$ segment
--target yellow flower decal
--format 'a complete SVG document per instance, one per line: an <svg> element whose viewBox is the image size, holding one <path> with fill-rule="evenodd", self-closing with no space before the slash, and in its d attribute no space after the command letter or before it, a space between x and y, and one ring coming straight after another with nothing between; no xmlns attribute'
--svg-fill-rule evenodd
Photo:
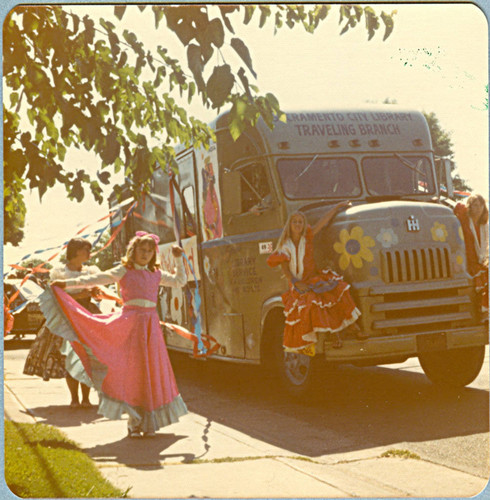
<svg viewBox="0 0 490 500"><path fill-rule="evenodd" d="M448 234L447 230L445 225L438 222L435 222L432 228L431 229L432 237L434 241L438 241L445 242L447 238Z"/></svg>
<svg viewBox="0 0 490 500"><path fill-rule="evenodd" d="M457 264L461 266L463 264L464 260L462 256L461 255L457 255L456 260Z"/></svg>
<svg viewBox="0 0 490 500"><path fill-rule="evenodd" d="M353 267L360 269L363 265L363 260L371 263L374 259L373 253L368 248L375 246L374 240L369 236L365 236L363 230L360 226L355 226L350 232L343 228L339 236L340 241L335 242L334 246L334 250L340 254L339 265L341 270L345 270L352 261Z"/></svg>

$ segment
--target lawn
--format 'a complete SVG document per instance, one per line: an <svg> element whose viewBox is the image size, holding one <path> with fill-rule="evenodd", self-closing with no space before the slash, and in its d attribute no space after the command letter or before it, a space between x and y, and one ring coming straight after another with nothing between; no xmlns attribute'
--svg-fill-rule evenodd
<svg viewBox="0 0 490 500"><path fill-rule="evenodd" d="M93 497L102 498L127 498L127 493L116 488L105 480L91 459L72 441L56 428L43 424L27 424L17 423L5 420L5 481L13 493L20 497L27 498L44 498L48 497L67 498Z"/></svg>

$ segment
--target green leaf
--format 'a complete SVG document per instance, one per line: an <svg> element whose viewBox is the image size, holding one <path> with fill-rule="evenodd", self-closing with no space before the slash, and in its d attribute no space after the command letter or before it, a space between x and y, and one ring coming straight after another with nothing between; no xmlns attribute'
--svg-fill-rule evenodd
<svg viewBox="0 0 490 500"><path fill-rule="evenodd" d="M211 76L208 81L206 86L207 90L207 94L213 105L213 108L218 108L222 106L228 97L233 87L235 80L229 65L225 64L225 65L215 67Z"/></svg>
<svg viewBox="0 0 490 500"><path fill-rule="evenodd" d="M241 39L237 38L232 38L230 42L232 47L244 62L255 78L257 78L257 75L254 70L252 65L252 61L248 47L245 44Z"/></svg>
<svg viewBox="0 0 490 500"><path fill-rule="evenodd" d="M126 6L122 5L118 5L114 7L114 15L120 20L122 20L123 17L126 9Z"/></svg>
<svg viewBox="0 0 490 500"><path fill-rule="evenodd" d="M58 142L57 147L58 151L58 156L61 162L63 162L65 159L66 154L67 150L65 146L62 143Z"/></svg>
<svg viewBox="0 0 490 500"><path fill-rule="evenodd" d="M119 52L120 52L119 41L118 36L112 31L108 33L109 40L111 48L112 55L114 59L116 59Z"/></svg>
<svg viewBox="0 0 490 500"><path fill-rule="evenodd" d="M245 116L247 112L248 106L247 102L241 98L238 98L234 103L230 112L230 120L228 128L233 139L235 141L237 140L246 128Z"/></svg>
<svg viewBox="0 0 490 500"><path fill-rule="evenodd" d="M340 17L339 22L340 25L345 17L349 18L350 16L350 6L341 5L339 8Z"/></svg>
<svg viewBox="0 0 490 500"><path fill-rule="evenodd" d="M382 19L385 25L385 32L383 37L383 41L385 41L391 34L393 32L394 26L393 14L391 15L386 14L383 10L381 14L381 19Z"/></svg>
<svg viewBox="0 0 490 500"><path fill-rule="evenodd" d="M189 82L188 95L188 103L190 104L194 95L195 95L196 90L196 86L194 82Z"/></svg>
<svg viewBox="0 0 490 500"><path fill-rule="evenodd" d="M358 5L354 5L354 7L356 18L358 22L361 21L363 11L362 7Z"/></svg>
<svg viewBox="0 0 490 500"><path fill-rule="evenodd" d="M244 87L246 95L250 102L252 102L253 98L250 89L249 83L247 78L245 74L245 70L241 66L237 74Z"/></svg>
<svg viewBox="0 0 490 500"><path fill-rule="evenodd" d="M88 15L85 15L83 19L84 26L85 28L84 32L84 36L88 44L94 43L93 42L95 34L94 21L90 19Z"/></svg>
<svg viewBox="0 0 490 500"><path fill-rule="evenodd" d="M80 22L80 18L76 15L75 14L71 14L73 22L73 32L75 35L78 31Z"/></svg>
<svg viewBox="0 0 490 500"><path fill-rule="evenodd" d="M259 24L259 28L262 28L264 25L267 19L271 14L271 10L269 6L259 6L261 13Z"/></svg>
<svg viewBox="0 0 490 500"><path fill-rule="evenodd" d="M224 31L222 22L218 18L212 19L206 28L206 38L212 42L215 46L219 48L223 46L224 40Z"/></svg>
<svg viewBox="0 0 490 500"><path fill-rule="evenodd" d="M203 70L203 66L201 52L201 48L193 43L188 46L187 53L188 65L193 75L197 85L198 91L203 91L205 88L205 83L202 74Z"/></svg>
<svg viewBox="0 0 490 500"><path fill-rule="evenodd" d="M117 64L118 67L121 68L125 65L128 59L128 56L126 51L122 51L118 61Z"/></svg>
<svg viewBox="0 0 490 500"><path fill-rule="evenodd" d="M102 183L106 185L110 183L110 173L106 171L103 172L97 171L96 174L100 181Z"/></svg>
<svg viewBox="0 0 490 500"><path fill-rule="evenodd" d="M245 8L244 24L249 24L250 20L251 20L256 7L257 6L251 5L246 5Z"/></svg>
<svg viewBox="0 0 490 500"><path fill-rule="evenodd" d="M18 92L12 92L10 96L10 100L11 106L12 107L16 106L19 100L19 96Z"/></svg>
<svg viewBox="0 0 490 500"><path fill-rule="evenodd" d="M113 164L115 160L119 157L120 153L120 145L117 139L118 136L116 131L114 130L106 137L105 146L100 153L100 155L105 164L109 165Z"/></svg>
<svg viewBox="0 0 490 500"><path fill-rule="evenodd" d="M278 99L272 94L270 93L266 93L265 97L272 109L276 112L280 112L280 107Z"/></svg>
<svg viewBox="0 0 490 500"><path fill-rule="evenodd" d="M238 6L224 5L226 6L220 5L219 6L219 7L223 21L227 29L233 34L235 34L233 27L230 21L226 15L240 8Z"/></svg>
<svg viewBox="0 0 490 500"><path fill-rule="evenodd" d="M32 9L30 10L26 10L23 16L22 21L24 30L29 34L34 31L39 27L39 18L35 15L33 14Z"/></svg>
<svg viewBox="0 0 490 500"><path fill-rule="evenodd" d="M364 7L364 11L366 23L366 27L368 31L368 40L371 40L379 26L379 20L373 8L371 7Z"/></svg>
<svg viewBox="0 0 490 500"><path fill-rule="evenodd" d="M151 7L154 13L155 21L155 28L158 29L161 21L163 18L165 14L165 7L155 5Z"/></svg>

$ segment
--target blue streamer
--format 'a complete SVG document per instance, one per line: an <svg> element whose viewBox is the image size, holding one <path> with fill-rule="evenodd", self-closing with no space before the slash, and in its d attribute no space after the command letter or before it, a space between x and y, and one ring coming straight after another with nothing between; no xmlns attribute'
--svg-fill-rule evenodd
<svg viewBox="0 0 490 500"><path fill-rule="evenodd" d="M195 330L194 333L198 340L198 348L199 354L205 354L207 351L202 341L201 313L201 298L199 292L199 287L197 278L194 271L193 267L186 254L184 252L183 255L188 264L192 274L195 282L194 299L196 314Z"/></svg>

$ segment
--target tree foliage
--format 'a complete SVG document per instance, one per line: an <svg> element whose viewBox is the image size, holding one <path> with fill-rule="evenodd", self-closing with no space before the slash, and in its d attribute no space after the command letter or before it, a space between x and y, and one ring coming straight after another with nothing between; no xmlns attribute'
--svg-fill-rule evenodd
<svg viewBox="0 0 490 500"><path fill-rule="evenodd" d="M453 160L454 154L451 133L443 129L437 116L434 112L423 112L423 113L428 125L433 149L436 156ZM472 190L466 180L462 179L456 171L458 166L453 162L452 169L452 180L454 189L460 191L466 192ZM397 104L398 100L391 98L387 98L383 100L383 104ZM441 172L438 172L437 176L441 177Z"/></svg>
<svg viewBox="0 0 490 500"><path fill-rule="evenodd" d="M424 115L427 121L429 127L433 149L436 156L446 158L452 160L454 156L453 145L450 132L443 129L438 118L434 112L429 113L425 112ZM456 165L454 162L452 170L453 185L455 190L462 191L470 191L471 187L467 184L466 180L462 179L456 172Z"/></svg>
<svg viewBox="0 0 490 500"><path fill-rule="evenodd" d="M22 193L27 188L37 191L41 197L58 182L64 184L69 198L82 201L87 187L100 204L103 200L102 185L113 183L113 173L123 173L135 197L147 190L152 171L159 165L175 166L173 144L207 144L213 133L207 125L189 115L180 101L200 98L204 106L218 110L223 107L231 108L229 129L235 139L248 124L254 124L260 116L271 128L275 117L283 118L277 99L270 93L262 94L251 82L256 76L251 55L246 43L235 34L237 25L258 22L258 27L272 26L275 31L287 27L301 26L310 34L326 19L331 7L325 4L285 5L167 5L133 6L130 15L124 5L115 6L112 21L101 18L97 23L88 15L78 16L79 9L68 6L16 6L4 21L3 69L6 98L4 102L5 241L17 244L21 239L25 208ZM393 30L393 13L377 15L371 7L340 5L341 35L364 20L369 40L384 24L384 40ZM152 13L154 27L163 42L154 51L147 50L136 34L124 28L124 16L142 14ZM95 173L85 169L71 170L64 163L67 150L74 147L93 152L100 158L100 166ZM168 48L168 41L176 36L185 49L185 61L174 57ZM116 194L122 192L123 186L115 185Z"/></svg>
<svg viewBox="0 0 490 500"><path fill-rule="evenodd" d="M107 246L109 247L105 248L92 257L88 263L88 264L92 265L96 265L100 270L104 271L114 266L114 258L111 246ZM103 248L107 243L110 237L110 234L104 234L101 239L99 244L94 248L92 249L92 253L95 253L99 248Z"/></svg>

